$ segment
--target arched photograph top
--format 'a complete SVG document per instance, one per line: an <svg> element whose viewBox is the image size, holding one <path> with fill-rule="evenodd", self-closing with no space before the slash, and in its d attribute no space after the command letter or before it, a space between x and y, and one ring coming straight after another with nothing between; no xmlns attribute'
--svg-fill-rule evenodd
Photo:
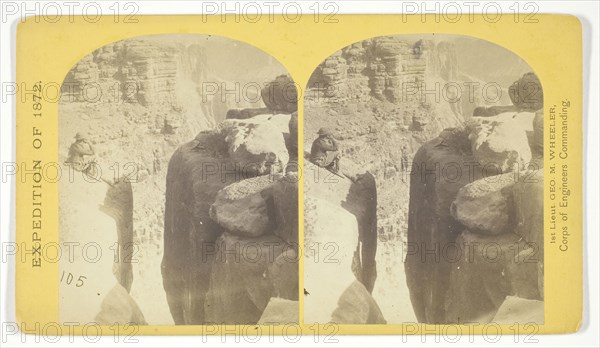
<svg viewBox="0 0 600 348"><path fill-rule="evenodd" d="M103 46L80 59L67 74L60 90L58 156L61 164L69 167L70 178L59 182L59 238L65 248L73 241L86 248L72 259L62 258L60 264L60 322L155 325L186 324L254 324L271 321L273 315L291 322L298 322L297 201L297 120L298 94L294 82L283 65L270 55L251 45L224 37L189 34L167 34L129 38Z"/></svg>
<svg viewBox="0 0 600 348"><path fill-rule="evenodd" d="M435 324L544 322L543 285L543 95L541 84L532 67L515 53L494 43L473 37L441 34L412 34L369 38L344 47L324 59L311 75L304 97L305 200L304 221L305 251L321 247L319 256L334 255L336 263L304 253L305 288L311 295L305 297L304 313L306 323L370 324L396 324L417 322ZM323 250L327 242L335 246L335 250Z"/></svg>

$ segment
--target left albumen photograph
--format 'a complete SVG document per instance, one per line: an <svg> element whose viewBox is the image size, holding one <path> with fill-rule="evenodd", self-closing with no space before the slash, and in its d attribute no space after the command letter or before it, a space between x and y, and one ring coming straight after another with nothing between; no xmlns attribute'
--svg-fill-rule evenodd
<svg viewBox="0 0 600 348"><path fill-rule="evenodd" d="M59 314L61 322L154 325L251 324L288 324L298 322L298 242L297 89L286 69L274 58L257 48L234 40L208 35L172 35L168 34L132 38L108 44L80 59L64 79L59 107L58 161L69 168L69 178L59 182L59 239L62 249L77 246L84 252L60 260Z"/></svg>

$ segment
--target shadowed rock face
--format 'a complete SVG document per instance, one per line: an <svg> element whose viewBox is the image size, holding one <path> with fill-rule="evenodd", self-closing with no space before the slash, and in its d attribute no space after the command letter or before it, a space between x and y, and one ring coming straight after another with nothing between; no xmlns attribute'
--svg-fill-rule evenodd
<svg viewBox="0 0 600 348"><path fill-rule="evenodd" d="M116 270L116 276L120 284L129 292L133 281L132 260L134 251L133 240L133 195L131 183L127 182L123 177L113 185L108 187L105 199L104 204L101 208L104 212L115 219L117 228L119 248L119 260L123 260L118 266Z"/></svg>
<svg viewBox="0 0 600 348"><path fill-rule="evenodd" d="M267 211L269 215L269 220L273 223L274 229L274 233L288 243L293 244L298 242L298 174L299 173L293 171L287 173L273 184L263 191L263 195L267 203Z"/></svg>
<svg viewBox="0 0 600 348"><path fill-rule="evenodd" d="M263 183L265 178L246 178L234 170L234 165L241 164L230 159L222 135L217 132L200 133L197 139L179 148L170 161L167 182L165 217L165 252L162 265L163 283L166 291L170 309L176 324L227 323L251 323L257 321L272 294L272 280L265 281L262 275L268 273L268 265L280 255L282 248L289 244L275 234L283 228L272 218L279 213L268 210L272 205L266 203L273 199L270 194L263 192L268 187L279 185L279 181ZM257 181L267 185L259 187L257 192L250 194L257 203L251 216L257 223L242 227L234 212L244 200L249 199L247 194L236 194L240 189L245 192L256 185ZM271 258L258 262L248 261L244 249L234 249L249 243L247 239L258 245L264 257L268 251ZM215 250L232 250L239 255L241 263L226 262ZM257 281L261 290L256 292L252 281ZM292 211L286 214L297 213L297 205ZM279 247L272 250L270 242ZM294 292L286 289L281 291L289 294ZM297 232L286 238L297 237ZM230 317L236 313L238 319Z"/></svg>
<svg viewBox="0 0 600 348"><path fill-rule="evenodd" d="M525 240L529 242L528 246L532 248L533 254L530 260L537 260L537 286L539 298L544 299L544 236L542 232L544 227L543 218L544 185L543 168L529 173L524 181L516 183L513 189L512 194L515 216L515 232Z"/></svg>
<svg viewBox="0 0 600 348"><path fill-rule="evenodd" d="M469 183L470 167L475 161L468 149L468 143L462 142L466 135L460 130L445 130L439 137L428 142L421 147L414 156L411 178L407 242L408 248L405 264L407 283L415 314L419 322L434 323L442 323L445 311L444 304L449 283L452 264L448 259L440 257L442 247L454 242L459 234L464 228L450 213L450 207L460 188ZM452 169L461 175L450 174L442 175L442 168Z"/></svg>
<svg viewBox="0 0 600 348"><path fill-rule="evenodd" d="M356 264L357 262L356 274L357 278L364 286L370 294L373 290L377 276L376 262L375 258L377 250L377 190L374 176L371 173L367 172L362 174L357 175L355 180L350 187L350 190L342 206L355 215L357 219L359 231L359 244L357 247Z"/></svg>
<svg viewBox="0 0 600 348"><path fill-rule="evenodd" d="M248 202L247 197L239 197L239 204L234 204L238 213L237 218L230 214L227 221L217 220L223 232L214 245L205 250L203 255L211 261L210 281L205 304L205 323L252 324L258 321L271 298L276 297L292 300L298 300L298 278L297 217L293 220L292 215L297 216L297 178L293 175L282 176L278 174L242 180L221 189L218 196L230 191L248 191L260 204L246 204L251 211L247 212L238 205ZM240 227L244 221L249 225L265 227L253 229L253 234L241 233ZM222 210L222 205L231 205L217 199L211 208L211 212ZM257 224L257 220L265 222ZM237 226L233 229L227 226Z"/></svg>
<svg viewBox="0 0 600 348"><path fill-rule="evenodd" d="M269 264L286 250L288 245L276 236L270 235L249 239L238 237L225 233L216 241L214 251L210 251L212 266L209 291L206 295L205 310L205 323L252 324L258 322L272 295L272 274L267 271Z"/></svg>
<svg viewBox="0 0 600 348"><path fill-rule="evenodd" d="M210 260L203 256L207 247L214 243L222 231L218 224L209 217L209 210L219 190L228 184L236 181L236 175L224 175L220 168L230 169L234 167L234 163L226 157L226 145L213 131L200 134L195 140L180 147L171 158L167 175L164 235L164 253L162 265L163 285L167 295L167 299L175 324L196 323L204 323L204 307L205 294L208 290L210 274Z"/></svg>
<svg viewBox="0 0 600 348"><path fill-rule="evenodd" d="M445 308L446 312L444 322L455 323L463 323L475 321L482 323L486 323L490 321L507 296L511 295L523 298L536 300L540 298L537 286L537 256L527 252L529 248L526 241L516 234L509 233L494 237L480 235L466 231L457 238L456 245L462 246L462 254L457 262L453 265ZM524 252L518 253L519 249Z"/></svg>

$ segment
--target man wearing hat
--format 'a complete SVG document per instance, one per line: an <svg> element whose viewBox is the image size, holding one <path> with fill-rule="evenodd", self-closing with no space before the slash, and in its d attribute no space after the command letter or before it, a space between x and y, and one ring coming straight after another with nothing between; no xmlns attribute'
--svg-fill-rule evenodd
<svg viewBox="0 0 600 348"><path fill-rule="evenodd" d="M88 141L86 137L82 134L78 132L75 136L75 142L71 144L69 149L68 158L66 162L71 164L73 168L79 171L85 171L91 162L93 162L93 157L88 157L87 162L85 156L94 156L95 152L92 145Z"/></svg>
<svg viewBox="0 0 600 348"><path fill-rule="evenodd" d="M322 167L337 173L339 170L339 162L341 157L336 140L335 140L331 131L327 128L324 127L319 129L318 133L319 137L313 141L311 152L311 161L318 166Z"/></svg>

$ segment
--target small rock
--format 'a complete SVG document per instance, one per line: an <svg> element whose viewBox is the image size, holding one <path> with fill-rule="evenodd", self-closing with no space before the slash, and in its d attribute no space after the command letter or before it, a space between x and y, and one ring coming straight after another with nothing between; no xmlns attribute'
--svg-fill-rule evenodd
<svg viewBox="0 0 600 348"><path fill-rule="evenodd" d="M276 325L297 324L298 320L299 302L297 301L288 300L276 297L270 298L270 300L257 324L262 325Z"/></svg>
<svg viewBox="0 0 600 348"><path fill-rule="evenodd" d="M500 307L492 320L493 323L498 324L503 324L512 325L515 323L527 323L538 324L540 325L544 323L544 302L542 301L526 299L514 296L507 296L505 300Z"/></svg>
<svg viewBox="0 0 600 348"><path fill-rule="evenodd" d="M338 302L338 307L333 311L331 322L338 324L385 324L387 323L377 303L361 282L355 280L343 293Z"/></svg>

